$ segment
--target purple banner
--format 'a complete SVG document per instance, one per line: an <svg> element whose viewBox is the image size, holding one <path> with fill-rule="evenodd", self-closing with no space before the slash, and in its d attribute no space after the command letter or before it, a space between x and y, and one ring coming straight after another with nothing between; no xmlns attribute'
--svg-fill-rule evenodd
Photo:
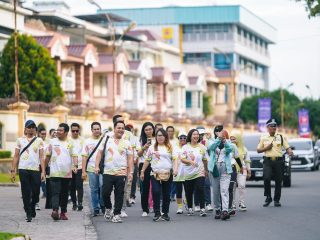
<svg viewBox="0 0 320 240"><path fill-rule="evenodd" d="M259 98L258 101L258 130L261 132L266 132L266 123L271 117L271 99L269 98Z"/></svg>
<svg viewBox="0 0 320 240"><path fill-rule="evenodd" d="M299 126L298 130L299 132L299 136L304 137L309 137L310 135L309 115L309 113L307 109L300 109L298 112L298 116Z"/></svg>

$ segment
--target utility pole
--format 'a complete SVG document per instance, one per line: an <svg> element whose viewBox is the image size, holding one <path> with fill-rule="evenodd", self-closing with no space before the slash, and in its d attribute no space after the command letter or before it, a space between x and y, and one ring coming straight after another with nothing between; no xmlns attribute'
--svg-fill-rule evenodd
<svg viewBox="0 0 320 240"><path fill-rule="evenodd" d="M15 0L13 1L14 13L14 43L15 61L15 97L18 103L20 100L20 88L19 84L18 67L19 63L18 58L18 40L17 23L17 0Z"/></svg>

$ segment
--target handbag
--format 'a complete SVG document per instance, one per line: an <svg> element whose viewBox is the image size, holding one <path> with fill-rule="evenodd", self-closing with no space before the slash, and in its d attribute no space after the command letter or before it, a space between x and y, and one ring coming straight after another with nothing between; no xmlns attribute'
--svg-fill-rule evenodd
<svg viewBox="0 0 320 240"><path fill-rule="evenodd" d="M166 172L156 172L154 175L155 179L159 181L168 181L170 179L170 175L171 175L170 171Z"/></svg>
<svg viewBox="0 0 320 240"><path fill-rule="evenodd" d="M219 171L217 165L217 161L214 165L213 172L212 171L213 177L219 177L220 176ZM220 150L218 154L217 159L218 160L220 155L221 149Z"/></svg>
<svg viewBox="0 0 320 240"><path fill-rule="evenodd" d="M109 137L110 136L107 136L106 141L105 141L102 153L101 159L99 164L99 168L100 174L103 174L104 172L104 167L105 155L106 145L108 141Z"/></svg>

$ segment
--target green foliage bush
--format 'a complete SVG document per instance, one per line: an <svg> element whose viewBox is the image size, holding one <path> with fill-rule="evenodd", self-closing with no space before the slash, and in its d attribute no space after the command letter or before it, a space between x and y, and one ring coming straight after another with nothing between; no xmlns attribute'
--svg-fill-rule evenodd
<svg viewBox="0 0 320 240"><path fill-rule="evenodd" d="M11 157L11 151L7 150L0 150L0 159L9 158Z"/></svg>

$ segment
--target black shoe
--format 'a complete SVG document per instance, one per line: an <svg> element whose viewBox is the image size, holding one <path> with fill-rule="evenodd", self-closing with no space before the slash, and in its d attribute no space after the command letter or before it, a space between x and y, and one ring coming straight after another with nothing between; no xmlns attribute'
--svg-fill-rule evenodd
<svg viewBox="0 0 320 240"><path fill-rule="evenodd" d="M278 201L274 201L274 206L277 207L281 207L281 203Z"/></svg>
<svg viewBox="0 0 320 240"><path fill-rule="evenodd" d="M153 221L157 222L161 220L161 215L159 214L155 214L154 218L153 216Z"/></svg>
<svg viewBox="0 0 320 240"><path fill-rule="evenodd" d="M221 215L221 220L226 220L230 218L230 217L227 211L223 211Z"/></svg>
<svg viewBox="0 0 320 240"><path fill-rule="evenodd" d="M27 215L25 219L26 222L31 222L32 221L32 217L29 215Z"/></svg>
<svg viewBox="0 0 320 240"><path fill-rule="evenodd" d="M216 210L215 213L214 219L215 218L216 219L220 219L221 217L221 211L220 210Z"/></svg>
<svg viewBox="0 0 320 240"><path fill-rule="evenodd" d="M73 204L72 210L75 211L77 210L77 205L78 204L74 203Z"/></svg>
<svg viewBox="0 0 320 240"><path fill-rule="evenodd" d="M263 207L268 207L272 201L272 198L271 197L267 197L264 204L263 203Z"/></svg>
<svg viewBox="0 0 320 240"><path fill-rule="evenodd" d="M97 209L98 210L94 210L93 215L93 217L95 217L99 215L100 211Z"/></svg>
<svg viewBox="0 0 320 240"><path fill-rule="evenodd" d="M132 206L128 200L126 200L126 205L127 207L131 207Z"/></svg>
<svg viewBox="0 0 320 240"><path fill-rule="evenodd" d="M170 216L169 218L168 214L164 213L161 217L162 220L166 221L170 221Z"/></svg>
<svg viewBox="0 0 320 240"><path fill-rule="evenodd" d="M78 205L78 211L82 211L83 210L83 206L81 202L79 202Z"/></svg>
<svg viewBox="0 0 320 240"><path fill-rule="evenodd" d="M103 215L104 215L106 211L105 207L101 207L101 211Z"/></svg>

